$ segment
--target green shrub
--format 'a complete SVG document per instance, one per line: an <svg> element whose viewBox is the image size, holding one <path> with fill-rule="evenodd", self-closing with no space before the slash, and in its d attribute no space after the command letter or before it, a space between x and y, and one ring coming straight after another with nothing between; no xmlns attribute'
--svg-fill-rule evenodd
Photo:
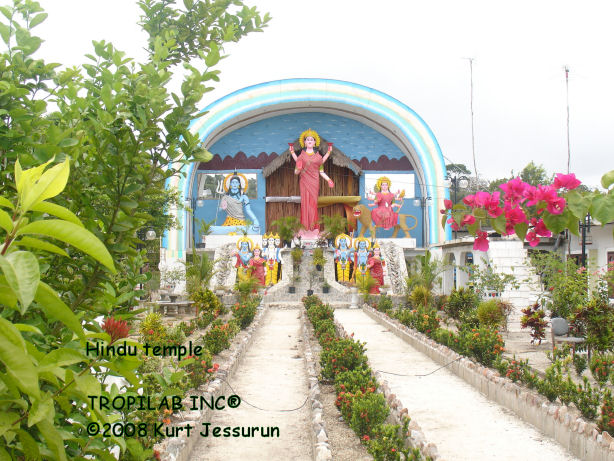
<svg viewBox="0 0 614 461"><path fill-rule="evenodd" d="M592 375L594 378L601 386L605 385L610 377L614 372L614 355L610 354L594 354L591 358L589 367Z"/></svg>
<svg viewBox="0 0 614 461"><path fill-rule="evenodd" d="M488 301L484 301L479 304L477 310L477 315L480 325L485 327L498 328L505 322L505 316L502 308L502 304L497 300L490 300Z"/></svg>
<svg viewBox="0 0 614 461"><path fill-rule="evenodd" d="M606 389L603 396L603 402L601 408L600 417L598 421L598 425L600 430L608 432L610 435L614 436L614 399L610 390Z"/></svg>
<svg viewBox="0 0 614 461"><path fill-rule="evenodd" d="M402 309L396 313L396 318L405 325L429 336L434 335L440 324L440 319L437 315L437 313L434 309L428 308L420 307L416 309Z"/></svg>
<svg viewBox="0 0 614 461"><path fill-rule="evenodd" d="M233 315L237 320L241 329L247 328L253 320L257 312L257 306L259 305L252 302L240 302L242 303L237 303L233 306L232 311Z"/></svg>
<svg viewBox="0 0 614 461"><path fill-rule="evenodd" d="M386 403L384 395L380 393L366 392L368 393L357 392L352 399L351 408L350 427L361 437L367 435L372 438L374 428L382 424L386 419L389 413L389 409Z"/></svg>
<svg viewBox="0 0 614 461"><path fill-rule="evenodd" d="M417 285L419 286L414 287L408 299L410 303L413 307L421 307L425 308L429 306L432 300L432 295L428 288L422 285Z"/></svg>
<svg viewBox="0 0 614 461"><path fill-rule="evenodd" d="M586 356L582 354L575 353L573 356L573 363L575 370L579 377L585 371L588 365L588 361Z"/></svg>
<svg viewBox="0 0 614 461"><path fill-rule="evenodd" d="M402 436L408 432L409 418L405 418L403 426L386 424L379 425L373 429L373 438L367 436L363 436L363 440L367 441L368 451L377 461L398 461L402 460L411 461L418 461L423 459L418 448L413 449L405 448L405 438Z"/></svg>
<svg viewBox="0 0 614 461"><path fill-rule="evenodd" d="M375 307L378 311L386 313L390 311L394 308L393 302L391 297L386 295L382 295L379 300Z"/></svg>
<svg viewBox="0 0 614 461"><path fill-rule="evenodd" d="M335 377L335 389L337 393L346 392L355 393L359 391L366 392L375 392L377 388L377 384L371 373L371 369L364 367L338 373Z"/></svg>
<svg viewBox="0 0 614 461"><path fill-rule="evenodd" d="M318 321L314 324L315 328L314 330L317 338L320 339L323 335L327 334L327 335L335 337L336 333L335 326L333 321L329 319L323 319Z"/></svg>
<svg viewBox="0 0 614 461"><path fill-rule="evenodd" d="M199 314L208 313L218 316L225 312L225 308L217 296L210 289L199 289L190 294L190 298L192 301Z"/></svg>
<svg viewBox="0 0 614 461"><path fill-rule="evenodd" d="M186 338L185 334L179 324L174 327L169 329L167 335L166 340L166 344L175 346L183 344Z"/></svg>
<svg viewBox="0 0 614 461"><path fill-rule="evenodd" d="M166 326L163 323L161 314L155 313L148 313L139 326L139 331L142 343L147 343L153 346L165 344L168 333Z"/></svg>
<svg viewBox="0 0 614 461"><path fill-rule="evenodd" d="M488 367L492 366L504 350L504 342L500 334L495 330L482 327L480 328L462 328L459 335L460 348L479 362Z"/></svg>
<svg viewBox="0 0 614 461"><path fill-rule="evenodd" d="M227 323L223 323L219 320L214 321L211 327L204 336L204 343L207 349L213 354L217 354L230 346L230 341L234 336L239 328L237 322L232 320Z"/></svg>
<svg viewBox="0 0 614 461"><path fill-rule="evenodd" d="M306 296L302 298L302 301L306 309L309 311L313 306L317 305L322 304L322 302L320 298L316 295L309 295L311 296Z"/></svg>
<svg viewBox="0 0 614 461"><path fill-rule="evenodd" d="M453 290L447 300L444 309L447 315L455 319L460 320L461 318L461 314L466 311L472 311L477 307L478 301L478 297L472 290L461 287L461 288Z"/></svg>
<svg viewBox="0 0 614 461"><path fill-rule="evenodd" d="M179 362L179 367L183 369L186 374L185 376L187 387L191 389L197 389L200 385L209 381L210 377L216 369L212 362L212 355L207 349L203 349L201 356L189 356L185 359Z"/></svg>
<svg viewBox="0 0 614 461"><path fill-rule="evenodd" d="M367 358L364 354L364 344L349 338L347 339L337 339L332 341L322 350L321 359L322 374L324 378L333 379L338 373L366 366L367 362Z"/></svg>

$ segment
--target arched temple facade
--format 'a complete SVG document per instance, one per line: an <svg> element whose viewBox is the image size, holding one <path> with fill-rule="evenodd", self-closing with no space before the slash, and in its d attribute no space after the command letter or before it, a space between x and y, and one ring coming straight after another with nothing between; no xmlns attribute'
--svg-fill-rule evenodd
<svg viewBox="0 0 614 461"><path fill-rule="evenodd" d="M205 114L192 123L191 130L199 135L205 148L214 155L211 161L194 163L185 167L185 177L172 177L166 185L178 188L184 200L191 203L190 211L176 211L183 228L167 232L162 243L168 260L184 259L193 242L201 242L196 223L201 219L218 227L224 223L227 213L219 206L224 190L223 178L236 170L245 180L251 210L260 227L252 232L263 234L269 230L272 221L283 216L299 214L300 203L288 199L298 196L298 180L294 173L294 162L288 153L288 143L297 141L300 134L308 128L315 130L323 140L334 144L332 156L325 164L325 172L336 184L331 190L322 180L319 196L354 196L358 205L368 205L366 196L380 176L390 177L392 190L406 190L400 211L401 229L377 229L377 238L403 238L405 247L424 247L450 239L449 229L442 230L440 210L449 194L444 182L446 172L441 150L430 128L412 109L394 98L374 89L350 82L322 79L287 79L259 84L236 91L214 102L204 109ZM352 209L338 202L319 209L320 214L346 213L350 219ZM357 232L361 231L360 218L357 223Z"/></svg>

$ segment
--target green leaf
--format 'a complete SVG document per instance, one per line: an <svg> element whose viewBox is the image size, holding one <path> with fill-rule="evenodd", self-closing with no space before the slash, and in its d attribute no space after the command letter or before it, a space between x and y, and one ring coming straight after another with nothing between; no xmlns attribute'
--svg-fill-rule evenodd
<svg viewBox="0 0 614 461"><path fill-rule="evenodd" d="M100 395L101 389L100 383L96 377L90 374L85 374L80 376L79 375L75 375L76 388L86 396L91 395Z"/></svg>
<svg viewBox="0 0 614 461"><path fill-rule="evenodd" d="M582 220L586 215L588 211L591 201L590 197L584 195L576 190L571 190L566 194L567 207L575 216L577 220Z"/></svg>
<svg viewBox="0 0 614 461"><path fill-rule="evenodd" d="M92 257L111 270L114 275L116 272L112 258L108 251L101 241L93 234L82 227L70 222L59 220L43 220L33 222L18 230L17 235L26 234L40 234L55 238L71 245L77 248Z"/></svg>
<svg viewBox="0 0 614 461"><path fill-rule="evenodd" d="M210 50L206 57L205 58L205 63L208 67L212 67L218 63L220 59L219 47L215 41L211 41L210 44Z"/></svg>
<svg viewBox="0 0 614 461"><path fill-rule="evenodd" d="M32 28L33 28L43 22L48 16L48 14L46 13L41 13L37 15L30 21L29 27Z"/></svg>
<svg viewBox="0 0 614 461"><path fill-rule="evenodd" d="M53 400L49 394L47 394L39 399L34 400L28 416L28 427L32 426L43 420L49 420L53 421L54 415L55 417L55 412Z"/></svg>
<svg viewBox="0 0 614 461"><path fill-rule="evenodd" d="M20 443L21 443L25 459L30 460L37 460L41 459L40 453L39 449L38 444L34 439L27 431L21 429L17 431Z"/></svg>
<svg viewBox="0 0 614 461"><path fill-rule="evenodd" d="M29 248L33 248L42 250L61 255L67 257L69 256L64 250L57 246L48 242L36 239L32 237L24 236L19 240L14 242L15 245Z"/></svg>
<svg viewBox="0 0 614 461"><path fill-rule="evenodd" d="M614 170L612 170L602 176L601 180L601 184L603 188L608 189L613 183L614 185Z"/></svg>
<svg viewBox="0 0 614 461"><path fill-rule="evenodd" d="M593 217L603 225L608 223L614 221L614 195L599 195L594 197L590 208L590 212Z"/></svg>
<svg viewBox="0 0 614 461"><path fill-rule="evenodd" d="M505 214L501 213L497 218L491 219L491 223L496 232L502 235L506 234L506 221Z"/></svg>
<svg viewBox="0 0 614 461"><path fill-rule="evenodd" d="M30 358L26 352L25 346L18 346L13 341L17 335L23 344L23 340L19 332L10 322L3 318L0 318L0 360L6 365L6 371L15 381L18 387L25 393L36 398L40 398L40 393L37 372Z"/></svg>
<svg viewBox="0 0 614 461"><path fill-rule="evenodd" d="M547 228L555 234L560 232L567 227L567 219L563 214L558 215L554 215L549 213L544 213L543 220Z"/></svg>
<svg viewBox="0 0 614 461"><path fill-rule="evenodd" d="M39 366L41 370L51 369L53 367L63 367L82 362L86 362L89 360L81 353L73 349L65 348L61 348L59 349L54 349L42 358L39 362Z"/></svg>
<svg viewBox="0 0 614 461"><path fill-rule="evenodd" d="M62 206L49 202L44 201L37 204L31 208L32 211L36 211L46 213L52 215L80 226L80 227L84 227L82 223L79 219L73 212Z"/></svg>
<svg viewBox="0 0 614 461"><path fill-rule="evenodd" d="M470 234L475 236L477 232L480 227L480 220L476 220L475 222L467 226L467 229Z"/></svg>
<svg viewBox="0 0 614 461"><path fill-rule="evenodd" d="M62 148L67 147L71 147L76 145L80 142L77 139L73 138L66 138L64 139L58 143L58 146Z"/></svg>
<svg viewBox="0 0 614 461"><path fill-rule="evenodd" d="M39 335L43 335L43 333L36 327L32 325L19 323L14 324L14 325L18 331L23 332L30 332L35 333Z"/></svg>
<svg viewBox="0 0 614 461"><path fill-rule="evenodd" d="M0 303L13 309L17 309L17 302L18 302L17 298L6 281L5 277L0 275Z"/></svg>
<svg viewBox="0 0 614 461"><path fill-rule="evenodd" d="M524 222L520 222L522 223L519 223L514 226L514 230L516 234L521 241L524 241L525 238L527 233L528 228L528 224Z"/></svg>
<svg viewBox="0 0 614 461"><path fill-rule="evenodd" d="M37 426L44 438L47 445L56 456L57 459L61 461L66 461L67 460L65 451L64 447L64 443L60 434L51 422L43 420L38 423Z"/></svg>
<svg viewBox="0 0 614 461"><path fill-rule="evenodd" d="M49 198L55 197L63 191L66 186L69 176L70 168L69 157L64 162L54 166L42 174L39 180L35 183L33 187L24 190L24 199L22 203L22 209L26 211L31 209L31 207Z"/></svg>
<svg viewBox="0 0 614 461"><path fill-rule="evenodd" d="M42 281L39 284L34 298L37 303L41 305L46 316L50 319L59 321L63 323L81 338L85 338L85 334L78 318L60 298L54 290Z"/></svg>
<svg viewBox="0 0 614 461"><path fill-rule="evenodd" d="M53 160L52 159L45 163L36 167L26 170L22 170L18 158L15 164L15 180L16 188L21 200L23 201L25 188L29 189L34 187L35 183L39 180L44 170Z"/></svg>
<svg viewBox="0 0 614 461"><path fill-rule="evenodd" d="M0 227L10 234L10 233L13 229L13 223L11 218L9 214L4 211L5 210L0 209Z"/></svg>
<svg viewBox="0 0 614 461"><path fill-rule="evenodd" d="M14 206L13 205L9 200L4 197L1 197L0 195L0 206L10 208L8 209L14 210Z"/></svg>
<svg viewBox="0 0 614 461"><path fill-rule="evenodd" d="M10 411L5 411L3 410L0 414L0 436L4 435L11 427L16 428L18 427L16 426L13 427L13 423L20 418L20 414L16 412Z"/></svg>
<svg viewBox="0 0 614 461"><path fill-rule="evenodd" d="M0 255L0 268L4 274L7 282L19 300L21 307L21 313L24 314L34 298L40 279L40 272L37 258L32 253L25 251L16 251L5 257Z"/></svg>
<svg viewBox="0 0 614 461"><path fill-rule="evenodd" d="M445 215L442 216L441 221L441 226L444 230L445 229L448 217L446 213Z"/></svg>
<svg viewBox="0 0 614 461"><path fill-rule="evenodd" d="M10 28L6 25L2 23L0 23L0 35L5 43L8 45L10 40L10 32L11 34Z"/></svg>

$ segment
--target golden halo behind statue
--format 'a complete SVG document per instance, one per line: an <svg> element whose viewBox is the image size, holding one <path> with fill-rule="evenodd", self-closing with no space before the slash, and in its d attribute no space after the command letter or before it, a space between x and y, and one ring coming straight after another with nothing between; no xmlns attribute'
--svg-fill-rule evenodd
<svg viewBox="0 0 614 461"><path fill-rule="evenodd" d="M237 249L240 250L241 248L241 243L246 242L248 243L248 247L249 251L252 251L253 245L253 241L249 238L244 236L244 237L239 238L236 245Z"/></svg>
<svg viewBox="0 0 614 461"><path fill-rule="evenodd" d="M370 240L364 237L359 237L354 240L354 249L357 250L359 249L359 243L362 241L366 242L366 249L369 250L371 245L371 244Z"/></svg>
<svg viewBox="0 0 614 461"><path fill-rule="evenodd" d="M234 177L238 177L239 181L240 179L240 183L241 189L243 194L245 194L248 188L248 181L245 175L244 175L240 173L229 173L224 179L223 183L224 191L227 193L230 187L230 180Z"/></svg>
<svg viewBox="0 0 614 461"><path fill-rule="evenodd" d="M347 240L347 247L350 248L351 248L352 244L352 240L350 236L346 234L339 234L335 239L335 247L338 248L339 248L340 244L340 240L345 239Z"/></svg>
<svg viewBox="0 0 614 461"><path fill-rule="evenodd" d="M385 176L379 177L375 185L376 192L381 192L381 185L383 182L387 182L388 184L388 190L390 193L391 187L391 182L389 178Z"/></svg>
<svg viewBox="0 0 614 461"><path fill-rule="evenodd" d="M304 141L306 137L310 136L314 138L315 142L315 147L319 147L320 143L320 138L317 132L311 129L309 129L300 134L299 141L299 142L302 148L306 147L305 146Z"/></svg>

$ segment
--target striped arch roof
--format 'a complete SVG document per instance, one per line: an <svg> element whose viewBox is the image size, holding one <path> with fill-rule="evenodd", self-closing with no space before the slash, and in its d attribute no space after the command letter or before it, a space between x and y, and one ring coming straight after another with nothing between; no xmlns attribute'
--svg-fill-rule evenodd
<svg viewBox="0 0 614 461"><path fill-rule="evenodd" d="M350 82L326 79L305 79L301 78L272 81L251 86L233 92L212 103L204 109L205 115L192 122L191 131L197 133L207 149L227 134L253 122L285 113L302 112L325 112L334 113L357 120L375 129L387 137L400 148L415 166L422 194L433 199L429 211L428 241L432 244L443 242L451 231L442 229L439 220L439 210L443 208L443 200L450 195L444 183L446 171L442 152L432 131L417 113L396 99L377 90ZM195 163L187 167L187 180L178 177L170 184L179 188L184 197L189 197L191 181L197 167Z"/></svg>

